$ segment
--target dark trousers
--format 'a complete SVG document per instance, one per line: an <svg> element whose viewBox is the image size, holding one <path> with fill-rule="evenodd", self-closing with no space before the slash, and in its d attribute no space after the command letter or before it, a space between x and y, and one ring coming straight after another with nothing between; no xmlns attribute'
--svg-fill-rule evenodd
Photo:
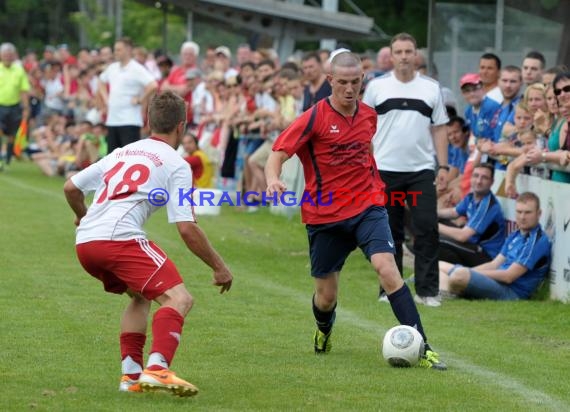
<svg viewBox="0 0 570 412"><path fill-rule="evenodd" d="M468 267L474 267L492 260L490 256L484 251L480 245L466 242L460 242L446 236L440 235L439 261L440 260L455 264L459 264Z"/></svg>
<svg viewBox="0 0 570 412"><path fill-rule="evenodd" d="M126 146L126 145L140 140L141 133L140 135L141 128L138 126L108 126L107 140L108 152L109 154L116 149L122 147Z"/></svg>
<svg viewBox="0 0 570 412"><path fill-rule="evenodd" d="M408 206L410 211L412 232L414 236L414 242L413 247L415 258L414 264L416 293L422 297L439 295L439 272L438 268L439 242L437 211L437 199L435 185L435 174L433 170L424 170L416 172L400 172L380 171L380 175L386 186L387 203L386 208L388 212L390 226L395 244L396 253L395 257L398 268L403 274L403 243L405 239L405 207L395 200L401 197L401 193L405 193ZM410 192L422 192L414 197Z"/></svg>
<svg viewBox="0 0 570 412"><path fill-rule="evenodd" d="M6 164L10 164L14 147L14 138L20 125L22 118L22 109L19 103L18 105L6 106L0 106L0 148L2 145L2 135L6 135L7 139ZM0 164L2 163L2 159L0 155Z"/></svg>

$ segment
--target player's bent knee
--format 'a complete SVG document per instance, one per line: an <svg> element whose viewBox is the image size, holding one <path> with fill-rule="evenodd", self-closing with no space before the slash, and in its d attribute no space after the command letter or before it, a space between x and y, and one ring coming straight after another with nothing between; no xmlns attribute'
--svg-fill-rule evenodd
<svg viewBox="0 0 570 412"><path fill-rule="evenodd" d="M336 302L337 298L337 287L317 287L315 295L315 299L322 305L328 306L332 305Z"/></svg>
<svg viewBox="0 0 570 412"><path fill-rule="evenodd" d="M337 301L337 288L317 288L314 299L317 306L322 309L327 309L334 306Z"/></svg>
<svg viewBox="0 0 570 412"><path fill-rule="evenodd" d="M394 256L389 253L380 253L378 254L374 254L371 258L371 262L378 275L381 284L385 291L389 294L398 290L403 286L403 280L395 262Z"/></svg>
<svg viewBox="0 0 570 412"><path fill-rule="evenodd" d="M315 299L318 307L322 307L327 308L334 306L337 300L337 294L331 292L329 293L318 294Z"/></svg>
<svg viewBox="0 0 570 412"><path fill-rule="evenodd" d="M401 277L395 261L394 256L390 253L378 253L371 256L371 263L373 267L380 277L387 280L391 278L396 278Z"/></svg>
<svg viewBox="0 0 570 412"><path fill-rule="evenodd" d="M181 309L181 313L184 317L190 311L193 305L194 301L192 296L187 292L186 293L186 294L180 297L180 298L179 304Z"/></svg>
<svg viewBox="0 0 570 412"><path fill-rule="evenodd" d="M193 298L182 283L168 290L163 294L155 300L162 306L169 306L173 308L179 312L182 316L186 316L191 309L194 302Z"/></svg>

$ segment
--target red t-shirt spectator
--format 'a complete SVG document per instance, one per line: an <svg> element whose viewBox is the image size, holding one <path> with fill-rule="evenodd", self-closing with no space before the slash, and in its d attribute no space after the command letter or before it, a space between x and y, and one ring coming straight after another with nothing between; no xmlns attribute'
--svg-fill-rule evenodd
<svg viewBox="0 0 570 412"><path fill-rule="evenodd" d="M188 67L176 66L171 70L168 77L167 78L168 83L172 85L182 85L186 83L186 73L189 69L194 68L197 66Z"/></svg>
<svg viewBox="0 0 570 412"><path fill-rule="evenodd" d="M64 65L73 65L73 66L77 65L77 59L73 55L69 55L62 63Z"/></svg>

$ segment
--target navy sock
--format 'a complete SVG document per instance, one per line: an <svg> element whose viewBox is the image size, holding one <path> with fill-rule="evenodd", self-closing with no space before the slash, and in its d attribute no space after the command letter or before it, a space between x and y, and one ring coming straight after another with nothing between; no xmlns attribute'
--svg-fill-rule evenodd
<svg viewBox="0 0 570 412"><path fill-rule="evenodd" d="M409 289L405 283L400 289L388 295L388 296L393 312L398 320L403 325L407 325L416 328L423 338L427 346L427 338L424 332L419 313L416 306Z"/></svg>
<svg viewBox="0 0 570 412"><path fill-rule="evenodd" d="M335 311L336 307L336 303L331 311L325 312L317 308L314 302L314 295L312 301L312 306L313 312L316 322L318 329L325 334L328 334L331 330L334 324L336 316L336 312Z"/></svg>

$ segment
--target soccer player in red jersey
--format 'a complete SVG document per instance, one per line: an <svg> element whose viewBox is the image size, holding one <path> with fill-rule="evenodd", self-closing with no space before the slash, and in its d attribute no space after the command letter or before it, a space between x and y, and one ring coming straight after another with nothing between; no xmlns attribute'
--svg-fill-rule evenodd
<svg viewBox="0 0 570 412"><path fill-rule="evenodd" d="M332 96L320 101L304 113L285 130L275 142L265 170L267 182L267 196L274 198L285 192L287 188L280 178L283 163L294 154L298 155L302 163L306 182L305 192L315 201L302 201L302 218L308 233L312 275L315 281L315 292L311 303L317 326L314 338L314 349L316 353L328 353L332 347L331 338L332 328L334 323L340 272L348 255L358 246L362 249L377 273L380 284L387 292L394 313L400 323L414 327L421 333L426 343L426 349L420 361L422 367L445 370L446 366L428 344L418 312L409 289L402 280L394 258L394 245L385 208L374 203L371 197L360 198L349 204L343 199L335 198L335 194L343 191L347 193L375 192L383 189L384 185L380 178L372 152L371 142L376 130L376 112L368 106L358 101L363 75L360 57L350 52L344 51L335 55L331 62L331 70L327 77L332 87ZM327 203L319 202L324 197Z"/></svg>
<svg viewBox="0 0 570 412"><path fill-rule="evenodd" d="M192 185L192 173L189 165L176 151L186 127L186 113L184 101L172 92L165 92L154 97L149 108L149 122L153 137L132 143L115 151L72 177L64 186L65 197L76 216L76 248L79 261L86 271L103 283L105 291L118 294L127 293L131 299L121 321L120 343L123 375L119 387L120 391L164 391L180 396L193 396L199 391L194 385L177 377L169 368L180 341L184 319L193 305L193 299L187 290L175 265L157 245L147 239L142 227L153 212L165 204L169 221L175 224L188 249L213 269L214 285L221 287L220 293L228 291L232 283L232 274L222 259L210 244L205 234L196 224L192 207L173 198L180 191L188 192ZM152 320L153 339L146 368L142 369L149 311L153 300L160 305ZM94 200L88 210L85 204L84 193L95 191ZM162 190L158 197L156 190Z"/></svg>

